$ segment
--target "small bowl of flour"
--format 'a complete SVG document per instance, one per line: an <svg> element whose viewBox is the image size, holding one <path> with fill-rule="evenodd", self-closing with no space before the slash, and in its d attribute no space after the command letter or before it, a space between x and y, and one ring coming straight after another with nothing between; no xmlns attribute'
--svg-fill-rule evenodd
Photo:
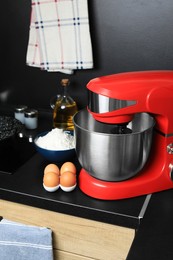
<svg viewBox="0 0 173 260"><path fill-rule="evenodd" d="M64 162L72 159L75 155L75 140L74 136L70 133L58 128L55 128L51 130L51 131L38 134L34 140L34 142L37 152L39 153L45 158L49 161L54 162Z"/></svg>

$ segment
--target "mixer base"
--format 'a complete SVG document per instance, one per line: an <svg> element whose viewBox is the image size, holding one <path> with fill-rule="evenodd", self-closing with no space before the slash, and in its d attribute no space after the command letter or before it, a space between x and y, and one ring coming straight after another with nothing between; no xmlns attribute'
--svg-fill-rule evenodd
<svg viewBox="0 0 173 260"><path fill-rule="evenodd" d="M160 191L173 188L173 183L164 173L164 171L159 173L152 171L145 172L147 171L141 172L138 176L125 181L117 182L110 182L99 180L93 177L89 174L83 169L82 169L79 175L79 187L83 192L89 196L97 199L108 200L115 200L129 198L149 194Z"/></svg>

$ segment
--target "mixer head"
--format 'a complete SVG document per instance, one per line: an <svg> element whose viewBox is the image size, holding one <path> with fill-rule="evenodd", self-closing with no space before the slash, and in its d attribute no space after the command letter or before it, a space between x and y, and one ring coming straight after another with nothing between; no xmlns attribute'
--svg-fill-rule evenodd
<svg viewBox="0 0 173 260"><path fill-rule="evenodd" d="M173 102L173 71L161 71L153 71L131 72L115 74L93 79L86 85L89 93L88 100L89 98L88 109L89 113L93 116L95 120L105 123L123 125L131 121L136 113L146 112L154 116L156 120L156 128L164 134L173 134L172 106Z"/></svg>

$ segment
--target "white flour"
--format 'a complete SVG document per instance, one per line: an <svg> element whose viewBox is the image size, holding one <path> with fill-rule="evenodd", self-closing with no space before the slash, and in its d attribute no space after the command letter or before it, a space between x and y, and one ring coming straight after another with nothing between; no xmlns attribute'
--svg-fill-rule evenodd
<svg viewBox="0 0 173 260"><path fill-rule="evenodd" d="M43 149L54 150L63 150L72 149L75 147L74 136L71 135L65 132L62 129L56 128L54 129L53 129L44 136L40 136L36 141L36 144L40 147L45 148Z"/></svg>

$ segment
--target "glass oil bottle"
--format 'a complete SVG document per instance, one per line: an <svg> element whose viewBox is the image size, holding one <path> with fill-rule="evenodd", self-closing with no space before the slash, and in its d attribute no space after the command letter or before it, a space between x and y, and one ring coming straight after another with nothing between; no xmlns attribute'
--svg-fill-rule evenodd
<svg viewBox="0 0 173 260"><path fill-rule="evenodd" d="M68 93L68 88L70 83L69 79L62 79L61 81L61 85L63 89L63 93L57 95L51 99L50 104L53 109L53 127L56 128L60 128L66 131L72 131L74 130L73 117L74 115L77 111L77 105L75 101L73 99Z"/></svg>

